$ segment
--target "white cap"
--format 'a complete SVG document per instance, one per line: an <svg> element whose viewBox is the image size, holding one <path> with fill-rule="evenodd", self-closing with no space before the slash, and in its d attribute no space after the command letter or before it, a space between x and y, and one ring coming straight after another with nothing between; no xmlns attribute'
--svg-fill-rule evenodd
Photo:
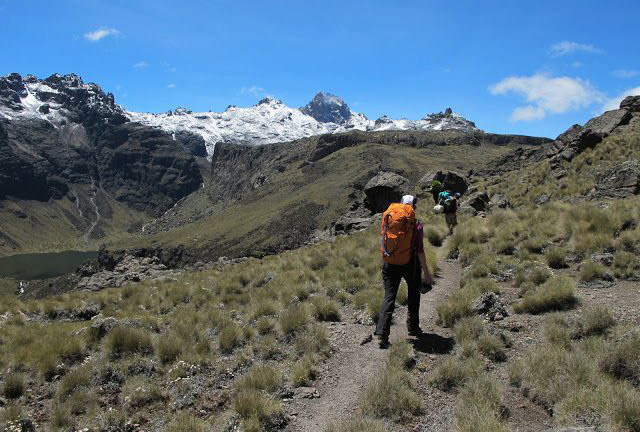
<svg viewBox="0 0 640 432"><path fill-rule="evenodd" d="M401 203L404 204L408 204L413 206L414 204L415 197L412 195L404 195L401 200Z"/></svg>

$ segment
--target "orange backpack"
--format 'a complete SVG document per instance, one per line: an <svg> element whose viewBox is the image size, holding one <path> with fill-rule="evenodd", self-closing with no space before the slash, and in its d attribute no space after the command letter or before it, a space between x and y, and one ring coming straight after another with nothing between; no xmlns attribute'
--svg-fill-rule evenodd
<svg viewBox="0 0 640 432"><path fill-rule="evenodd" d="M381 252L384 261L390 264L398 265L402 265L406 264L410 261L412 253L412 241L414 229L416 221L414 209L411 205L406 204L392 203L383 215L381 233Z"/></svg>

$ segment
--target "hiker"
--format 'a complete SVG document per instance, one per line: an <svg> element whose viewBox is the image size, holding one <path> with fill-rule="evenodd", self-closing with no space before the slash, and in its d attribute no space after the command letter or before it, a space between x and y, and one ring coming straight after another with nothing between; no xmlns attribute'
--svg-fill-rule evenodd
<svg viewBox="0 0 640 432"><path fill-rule="evenodd" d="M457 223L457 211L459 207L459 200L461 196L460 193L455 193L455 195L448 198L444 201L443 206L443 211L445 216L445 220L447 224L449 230L449 234L453 234L453 230Z"/></svg>
<svg viewBox="0 0 640 432"><path fill-rule="evenodd" d="M385 294L379 314L379 318L375 332L381 348L387 348L389 344L390 327L397 294L401 279L404 278L408 287L408 305L407 328L410 336L419 336L423 333L419 326L419 317L420 295L427 292L431 287L433 280L427 265L424 252L423 237L423 226L415 217L415 207L418 200L411 195L405 195L399 204L395 203L390 205L388 209L383 215L381 237L381 250L383 258L382 275L384 284ZM424 275L424 282L422 285L420 269Z"/></svg>
<svg viewBox="0 0 640 432"><path fill-rule="evenodd" d="M19 281L19 290L18 290L20 295L24 294L24 283L23 281Z"/></svg>
<svg viewBox="0 0 640 432"><path fill-rule="evenodd" d="M438 195L438 199L437 204L442 205L444 205L445 201L450 198L452 197L452 192L449 190L443 190L445 191L441 191Z"/></svg>
<svg viewBox="0 0 640 432"><path fill-rule="evenodd" d="M434 202L434 204L438 204L438 197L442 189L442 184L437 180L433 180L431 186L431 192Z"/></svg>

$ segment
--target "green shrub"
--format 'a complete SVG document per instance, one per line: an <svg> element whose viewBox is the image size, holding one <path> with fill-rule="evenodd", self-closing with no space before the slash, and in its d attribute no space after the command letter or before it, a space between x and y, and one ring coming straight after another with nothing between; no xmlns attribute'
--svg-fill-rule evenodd
<svg viewBox="0 0 640 432"><path fill-rule="evenodd" d="M537 286L542 284L548 280L552 275L550 271L546 267L536 266L531 269L529 273L528 280Z"/></svg>
<svg viewBox="0 0 640 432"><path fill-rule="evenodd" d="M514 310L519 313L526 312L534 314L557 310L563 310L571 308L577 304L578 300L575 294L575 289L573 281L569 278L564 276L560 276L549 280L534 291L527 294L522 298L521 302L514 306Z"/></svg>
<svg viewBox="0 0 640 432"><path fill-rule="evenodd" d="M129 355L136 354L150 354L153 350L153 346L150 334L143 330L135 328L121 327L115 327L106 338L105 342L107 350L111 358L115 359Z"/></svg>
<svg viewBox="0 0 640 432"><path fill-rule="evenodd" d="M566 260L566 252L563 248L557 247L551 247L546 250L544 255L548 266L554 269L560 269L568 267Z"/></svg>
<svg viewBox="0 0 640 432"><path fill-rule="evenodd" d="M325 296L314 296L311 300L313 307L313 314L315 318L319 321L340 321L339 305L333 300Z"/></svg>
<svg viewBox="0 0 640 432"><path fill-rule="evenodd" d="M303 329L308 321L308 316L307 311L303 305L293 305L283 312L279 319L280 328L285 335L292 335Z"/></svg>
<svg viewBox="0 0 640 432"><path fill-rule="evenodd" d="M623 251L619 251L614 255L614 259L612 265L614 271L614 275L619 278L629 279L636 276L639 266L638 259L634 253Z"/></svg>
<svg viewBox="0 0 640 432"><path fill-rule="evenodd" d="M159 360L163 363L171 363L175 361L183 351L183 344L182 340L178 338L175 334L165 334L160 336L156 344L156 353Z"/></svg>
<svg viewBox="0 0 640 432"><path fill-rule="evenodd" d="M4 380L2 391L3 396L9 399L16 399L22 396L24 392L25 388L24 379L23 375L16 373L9 373L5 375Z"/></svg>

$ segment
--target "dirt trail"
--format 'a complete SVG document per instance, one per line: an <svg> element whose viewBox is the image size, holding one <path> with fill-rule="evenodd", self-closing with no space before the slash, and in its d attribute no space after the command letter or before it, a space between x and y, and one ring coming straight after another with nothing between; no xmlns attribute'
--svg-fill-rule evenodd
<svg viewBox="0 0 640 432"><path fill-rule="evenodd" d="M331 341L336 351L323 366L319 379L315 383L315 393L308 391L313 397L309 399L297 397L285 403L286 409L294 417L285 431L292 432L323 432L330 423L349 419L357 411L360 398L367 385L383 365L388 350L379 349L376 340L360 346L362 339L373 333L373 327L354 324L351 316L343 316L342 322L330 325ZM431 292L422 296L420 311L420 323L425 334L418 339L408 338L405 324L407 309L402 306L396 305L390 339L391 343L407 340L411 342L418 353L441 354L448 352L452 346L451 338L442 335L447 331L436 326L436 307L454 289L458 287L460 272L458 265L441 260L440 269L440 276Z"/></svg>

